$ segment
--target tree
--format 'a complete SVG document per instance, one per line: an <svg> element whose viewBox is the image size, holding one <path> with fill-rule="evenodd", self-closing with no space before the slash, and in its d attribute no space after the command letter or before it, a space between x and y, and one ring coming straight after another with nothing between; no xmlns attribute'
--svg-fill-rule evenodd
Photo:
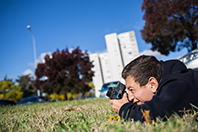
<svg viewBox="0 0 198 132"><path fill-rule="evenodd" d="M57 51L52 53L52 56L46 55L45 58L45 63L39 64L38 65L35 73L36 77L36 81L33 81L33 86L37 89L43 90L45 92L49 94L53 93L62 94L62 93L66 94L67 92L76 93L80 92L85 93L85 92L90 90L91 88L88 84L91 80L93 75L94 75L93 71L91 69L93 66L89 59L89 56L86 50L84 54L78 47L75 49L70 53L66 47L66 50L62 50L61 53L58 49Z"/></svg>
<svg viewBox="0 0 198 132"><path fill-rule="evenodd" d="M29 76L31 75L25 75L23 76L19 76L19 79L16 79L16 82L18 82L20 87L21 87L21 91L23 92L23 98L30 96L36 95L37 93L35 89L33 88L32 83L33 78L31 77Z"/></svg>
<svg viewBox="0 0 198 132"><path fill-rule="evenodd" d="M198 0L144 0L141 9L146 12L145 13L143 17L143 19L147 21L146 22L144 27L141 31L142 38L147 42L145 43L149 43L153 44L151 50L156 50L165 55L169 55L170 51L174 52L175 50L179 51L184 48L187 48L188 52L189 52L197 48L198 38Z"/></svg>
<svg viewBox="0 0 198 132"><path fill-rule="evenodd" d="M3 80L5 81L0 81L0 99L9 100L11 100L15 102L15 103L19 102L22 98L23 96L23 92L21 92L21 87L18 85L14 85L14 83L12 81L8 80Z"/></svg>

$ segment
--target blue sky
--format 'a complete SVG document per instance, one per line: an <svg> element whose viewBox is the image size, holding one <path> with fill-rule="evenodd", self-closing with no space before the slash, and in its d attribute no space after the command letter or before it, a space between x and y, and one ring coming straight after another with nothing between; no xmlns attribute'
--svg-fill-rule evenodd
<svg viewBox="0 0 198 132"><path fill-rule="evenodd" d="M33 43L31 33L27 28L27 25L30 25L35 38L37 63L43 58L46 53L51 53L57 50L57 49L62 50L66 48L73 49L79 46L81 50L85 51L86 50L91 53L104 52L106 49L106 45L104 37L106 34L117 33L117 34L134 30L135 32L140 54L153 54L159 59L163 60L172 59L177 59L178 56L182 56L188 52L185 50L178 52L172 53L168 56L163 56L156 52L152 52L149 50L151 46L150 44L146 44L142 38L140 32L143 28L145 22L142 18L144 13L141 10L141 5L144 0L0 0L0 72L0 80L3 80L5 76L14 81L19 77L28 73L34 72L34 60Z"/></svg>

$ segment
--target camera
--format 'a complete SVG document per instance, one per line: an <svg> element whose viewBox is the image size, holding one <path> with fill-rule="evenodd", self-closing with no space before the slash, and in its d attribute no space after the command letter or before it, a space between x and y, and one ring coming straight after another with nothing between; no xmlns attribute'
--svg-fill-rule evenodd
<svg viewBox="0 0 198 132"><path fill-rule="evenodd" d="M119 82L115 88L110 87L107 92L106 95L111 99L121 99L124 92L126 88L125 85Z"/></svg>

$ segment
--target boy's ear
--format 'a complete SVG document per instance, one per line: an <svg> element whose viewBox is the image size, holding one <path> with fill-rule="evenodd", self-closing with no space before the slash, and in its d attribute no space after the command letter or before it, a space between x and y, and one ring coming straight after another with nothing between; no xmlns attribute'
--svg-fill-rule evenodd
<svg viewBox="0 0 198 132"><path fill-rule="evenodd" d="M150 77L149 80L148 84L149 83L151 87L151 91L154 93L155 93L158 87L158 82L156 78L155 77Z"/></svg>

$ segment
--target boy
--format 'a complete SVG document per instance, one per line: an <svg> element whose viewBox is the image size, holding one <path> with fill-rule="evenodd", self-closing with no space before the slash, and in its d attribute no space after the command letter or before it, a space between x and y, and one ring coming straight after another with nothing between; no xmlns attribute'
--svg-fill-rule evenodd
<svg viewBox="0 0 198 132"><path fill-rule="evenodd" d="M125 66L122 72L122 76L125 80L126 87L128 91L128 95L124 92L123 98L119 100L111 100L109 101L112 105L113 110L121 116L124 120L132 119L135 121L139 121L143 122L146 120L145 113L147 113L147 119L155 120L158 116L162 118L169 115L176 113L180 115L184 114L183 110L191 109L192 105L198 106L198 71L190 69L187 69L185 65L181 62L179 60L159 61L153 56L148 56L142 55L129 63L129 64Z"/></svg>

